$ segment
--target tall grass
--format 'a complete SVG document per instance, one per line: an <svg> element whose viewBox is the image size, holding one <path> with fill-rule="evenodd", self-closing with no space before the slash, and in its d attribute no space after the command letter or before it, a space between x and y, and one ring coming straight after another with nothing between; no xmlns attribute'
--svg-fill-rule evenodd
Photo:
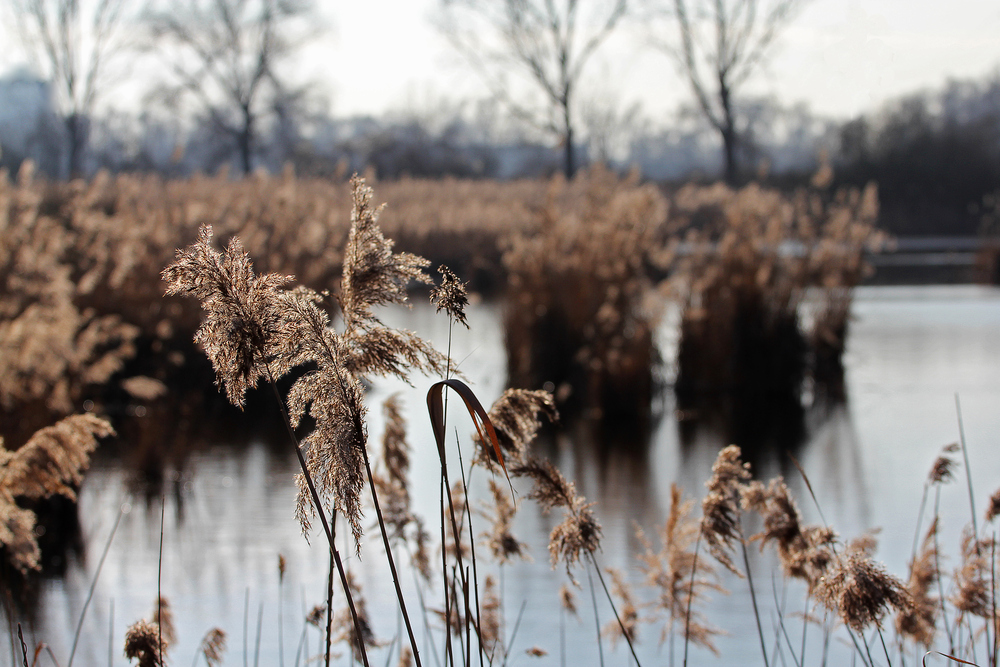
<svg viewBox="0 0 1000 667"><path fill-rule="evenodd" d="M345 230L339 288L333 295L299 284L283 273L259 272L243 242L232 234L221 251L206 227L163 273L171 293L195 297L205 312L196 335L230 401L242 405L253 386L262 382L274 388L275 408L288 419L288 439L301 463L297 512L304 531L318 518L341 586L327 604L332 623L323 630L320 610L307 623L346 647L345 654L364 664L386 644L374 634L360 585L343 567L334 530L348 527L347 549L378 548L363 544L366 506L376 515L386 570L394 580L401 628L391 650L403 663L506 664L515 660L517 623L507 627L501 581L505 564L523 553L512 527L518 489L558 516L549 538L549 566L564 569L570 587L582 586L582 572L611 603L612 615L593 638L598 653L605 635L624 639L636 664L645 626L655 625L673 660L688 662L693 650L713 650L717 631L704 618L706 595L722 595L722 569L742 579L755 600L770 581L803 581L806 615L755 616L762 664L817 664L825 660L832 635L851 643L858 664L918 664L920 650L935 648L955 657L997 665L995 584L996 548L989 524L1000 514L1000 495L992 496L982 529L966 531L954 573L944 570L936 502L923 533L918 525L910 574L895 577L874 559L873 539L843 540L826 524L806 525L784 479L757 480L736 446L720 452L699 517L677 487L656 548L644 535L633 567L644 585L630 587L628 574L602 565L600 513L554 465L533 455L531 444L543 422L558 417L556 396L541 389L510 389L487 411L454 370L455 362L409 331L386 327L376 307L405 304L410 281L430 282L426 259L397 251L383 234L372 191L357 179L351 186L350 225ZM842 346L849 288L864 270L859 247L871 240L872 194L802 195L800 201L752 188L744 191L683 191L674 198L677 207L692 198L691 220L726 212L728 225L714 237L708 224L688 239L695 251L674 248L688 285L686 307L704 308L717 292L731 300L748 282L746 265L758 261L752 283L771 287L778 306L800 305L804 297L796 279L832 290L813 320L833 350ZM583 247L574 234L585 224L600 241L587 250L595 258L607 247L608 272L590 304L621 313L593 315L641 329L642 299L658 278L649 269L661 260L647 252L639 261L624 252L632 247L668 249L662 228L648 223L665 215L665 200L655 191L597 170L569 183L556 180L542 219L551 227L528 230L512 239L510 265L532 280L544 273L525 258L554 257L553 249ZM441 462L438 540L440 567L431 566L429 524L410 509L406 433L397 406L389 404L383 454L374 460L369 451L365 379L388 375L419 382L427 374L430 413ZM0 538L12 563L34 568L37 552L27 540L10 537L14 527L31 523L16 502L37 492L70 493L96 437L111 432L106 422L87 416L71 419L73 438L58 436L60 426L6 456L0 490L7 503ZM141 665L163 665L171 646L167 606L158 600L153 618L130 626L125 649ZM465 285L448 270L433 297L453 323L464 322ZM773 245L787 243L789 223L809 252L784 254L762 242L763 260L754 254L756 237L746 230L763 223ZM451 443L445 395L469 412L477 435ZM484 536L467 480L476 472L493 474ZM222 633L208 633L193 658L217 665L224 643ZM589 341L591 361L632 353L622 340L605 349L596 338ZM713 255L733 261L730 286L713 272L698 273ZM956 463L946 458L934 463L927 487L937 493ZM757 571L752 549L773 549L780 572ZM583 291L584 271L567 261L561 284ZM64 246L54 245L52 273L72 265ZM17 248L43 257L45 248L23 233ZM410 594L399 583L409 572L420 573ZM556 291L532 303L560 307ZM623 278L631 285L621 302L614 282ZM98 186L74 184L69 191L96 193ZM182 323L185 310L150 310L158 317L173 311ZM62 450L42 445L45 438L62 442ZM811 220L823 228L807 237Z"/></svg>
<svg viewBox="0 0 1000 667"><path fill-rule="evenodd" d="M532 228L510 235L503 263L509 274L505 310L505 329L509 381L515 385L553 390L561 407L567 412L613 421L648 421L659 358L654 337L660 306L650 297L656 278L653 271L662 251L662 236L668 209L666 200L652 185L641 185L636 175L624 179L598 166L568 182L556 177L551 183L546 203L534 216Z"/></svg>
<svg viewBox="0 0 1000 667"><path fill-rule="evenodd" d="M749 435L742 427L776 411L783 422L801 411L806 388L815 399L843 400L843 355L847 339L853 290L869 272L864 255L885 241L875 226L878 210L876 188L827 192L820 177L813 187L789 195L754 184L735 190L724 185L683 187L672 197L673 211L685 232L683 239L674 241L676 260L669 286L682 305L675 388L681 412L729 424L729 438L742 441Z"/></svg>

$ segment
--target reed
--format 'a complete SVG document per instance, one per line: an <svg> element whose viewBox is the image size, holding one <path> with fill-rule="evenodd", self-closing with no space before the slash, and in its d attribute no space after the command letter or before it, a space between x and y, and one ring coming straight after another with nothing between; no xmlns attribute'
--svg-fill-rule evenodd
<svg viewBox="0 0 1000 667"><path fill-rule="evenodd" d="M666 199L651 185L641 185L635 175L625 179L596 166L568 182L558 177L551 181L546 203L532 218L531 228L510 234L503 260L508 274L505 326L509 384L550 390L564 412L620 422L648 422L659 356L653 338L659 309L649 294L654 281L650 270L662 245L659 238L667 213Z"/></svg>
<svg viewBox="0 0 1000 667"><path fill-rule="evenodd" d="M675 389L681 409L738 426L730 431L732 441L746 440L738 425L780 408L792 413L801 408L805 380L819 399L843 400L843 368L841 361L847 338L852 290L868 273L864 253L881 245L886 239L875 227L878 212L877 189L826 191L827 181L819 180L815 187L788 195L752 183L736 191L724 185L683 187L671 198L672 212L685 232L682 240L673 241L676 259L669 286L682 305Z"/></svg>

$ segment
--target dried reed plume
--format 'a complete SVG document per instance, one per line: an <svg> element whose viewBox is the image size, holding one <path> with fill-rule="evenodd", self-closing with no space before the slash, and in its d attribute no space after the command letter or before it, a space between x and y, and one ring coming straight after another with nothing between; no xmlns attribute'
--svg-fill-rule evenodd
<svg viewBox="0 0 1000 667"><path fill-rule="evenodd" d="M97 438L113 435L114 431L108 422L89 414L69 416L51 426L40 429L23 445L15 451L4 449L0 438L0 543L5 549L10 563L23 573L39 569L40 552L35 533L36 516L32 511L18 506L17 499L37 500L59 494L71 500L76 500L76 488L82 480L83 472L89 465L89 458L97 444Z"/></svg>
<svg viewBox="0 0 1000 667"><path fill-rule="evenodd" d="M777 553L787 576L801 579L807 582L811 590L818 582L835 556L833 547L836 536L831 528L820 526L802 526L799 512L782 477L776 477L765 487L757 480L744 487L742 497L743 506L760 514L764 521L763 531L750 539L760 539L762 550L769 541L775 541Z"/></svg>
<svg viewBox="0 0 1000 667"><path fill-rule="evenodd" d="M988 507L986 513L985 518L987 522L991 522L996 516L1000 515L1000 489L998 489L990 498Z"/></svg>
<svg viewBox="0 0 1000 667"><path fill-rule="evenodd" d="M739 576L743 576L733 563L730 555L734 541L742 543L744 539L740 525L740 506L742 489L750 477L749 464L742 462L740 448L733 444L720 451L712 468L712 475L705 485L709 491L702 502L702 533L712 555L726 568Z"/></svg>
<svg viewBox="0 0 1000 667"><path fill-rule="evenodd" d="M994 544L992 539L977 539L970 527L966 527L962 534L961 550L962 562L953 577L955 589L949 600L960 612L984 618L990 618L993 613L992 578L990 557Z"/></svg>
<svg viewBox="0 0 1000 667"><path fill-rule="evenodd" d="M571 589L565 584L561 584L559 594L561 607L574 616L578 616L578 611L576 606L575 595Z"/></svg>
<svg viewBox="0 0 1000 667"><path fill-rule="evenodd" d="M157 625L144 620L140 620L129 627L126 633L124 651L125 656L130 659L138 659L137 667L164 667L165 652L168 647L166 641L159 643L159 630ZM163 650L161 655L161 645Z"/></svg>
<svg viewBox="0 0 1000 667"><path fill-rule="evenodd" d="M335 642L344 641L349 642L354 660L359 663L365 662L361 656L367 648L375 648L382 645L375 637L367 611L366 603L361 588L349 571L347 577L357 614L357 626L352 618L351 610L344 608L336 614L334 620ZM359 633L364 645L364 650L358 643Z"/></svg>
<svg viewBox="0 0 1000 667"><path fill-rule="evenodd" d="M218 628L212 628L203 638L200 647L200 652L204 657L208 667L217 667L222 664L222 657L225 651L226 635L224 631Z"/></svg>
<svg viewBox="0 0 1000 667"><path fill-rule="evenodd" d="M383 404L383 411L385 418L385 429L382 441L382 461L386 472L375 474L375 482L385 523L391 529L390 539L395 540L404 539L407 527L418 519L410 512L410 498L408 490L409 446L406 440L406 426L400 411L399 394L393 394Z"/></svg>
<svg viewBox="0 0 1000 667"><path fill-rule="evenodd" d="M694 601L705 599L704 593L710 590L725 592L718 582L714 568L705 559L698 559L695 551L700 531L700 523L692 517L693 501L682 499L682 489L677 485L672 483L670 510L660 534L660 550L656 551L640 527L636 526L636 536L645 549L637 557L647 585L652 586L657 593L653 622L663 617L663 626L660 636L661 645L674 631L675 625L679 623L687 640L706 648L719 655L712 639L722 631L704 622L702 613L694 608Z"/></svg>
<svg viewBox="0 0 1000 667"><path fill-rule="evenodd" d="M503 650L502 640L503 636L503 621L501 613L501 605L496 580L489 575L485 578L483 598L481 609L481 621L479 627L479 632L487 658L492 663L498 649Z"/></svg>
<svg viewBox="0 0 1000 667"><path fill-rule="evenodd" d="M258 380L279 371L268 367L270 360L279 358L280 348L291 334L287 313L280 288L291 281L291 277L272 274L256 275L249 257L238 238L233 237L224 253L212 248L212 227L203 227L200 231L198 241L187 250L178 250L176 261L163 270L162 277L167 284L166 294L191 296L199 300L205 313L205 318L195 334L195 341L201 345L215 369L218 384L225 387L228 399L235 405L244 406L246 390L256 386Z"/></svg>
<svg viewBox="0 0 1000 667"><path fill-rule="evenodd" d="M634 643L637 638L638 625L640 621L638 610L630 587L619 568L605 568L612 580L612 591L621 601L618 611L618 618L614 621L608 622L603 629L603 633L611 638L613 647L620 640L624 638Z"/></svg>
<svg viewBox="0 0 1000 667"><path fill-rule="evenodd" d="M469 325L466 320L465 309L468 305L467 284L459 279L446 265L440 265L438 271L442 277L440 285L432 289L430 295L431 302L437 307L437 313L444 309L452 320L461 324L468 329Z"/></svg>
<svg viewBox="0 0 1000 667"><path fill-rule="evenodd" d="M159 627L161 638L164 646L173 645L176 639L176 635L173 614L168 599L160 595L154 608L152 616L152 623Z"/></svg>
<svg viewBox="0 0 1000 667"><path fill-rule="evenodd" d="M488 546L496 561L501 564L509 562L516 557L525 560L530 560L527 550L527 545L517 540L511 532L511 527L515 512L515 508L509 497L507 489L501 486L491 479L489 484L493 499L493 503L487 507L492 507L491 527L488 532L483 533Z"/></svg>
<svg viewBox="0 0 1000 667"><path fill-rule="evenodd" d="M848 549L844 555L838 556L814 588L815 598L826 607L836 612L847 626L860 633L873 624L880 628L882 620L890 607L902 612L907 612L913 607L910 597L902 582L887 573L884 568L865 553Z"/></svg>
<svg viewBox="0 0 1000 667"><path fill-rule="evenodd" d="M192 248L177 253L177 260L163 271L168 293L198 297L207 316L195 337L205 349L231 402L242 406L246 391L264 377L271 382L294 367L314 363L317 369L300 377L288 392L288 414L294 428L308 411L316 426L302 442L306 464L322 501L346 515L359 547L362 532L360 494L365 478L367 434L361 379L369 375L391 375L406 379L411 370L443 373L445 358L412 332L386 328L372 312L376 305L406 302L406 285L411 281L430 282L423 270L427 261L406 253L395 253L376 223L380 209L371 208L372 192L359 178L352 181L354 207L344 261L339 301L345 329L341 335L331 328L329 315L320 306L325 297L303 286L291 291L282 289L292 278L270 274L256 277L248 256L236 238L222 254L211 248L211 228L204 228ZM307 533L315 508L300 474L296 514Z"/></svg>
<svg viewBox="0 0 1000 667"><path fill-rule="evenodd" d="M506 390L491 406L488 415L495 429L498 441L508 466L515 466L526 460L528 447L542 425L541 416L546 417L550 423L557 421L559 416L553 396L549 392L542 390L511 389ZM496 455L492 448L481 442L477 434L474 438L478 445L476 462L491 468L497 464Z"/></svg>
<svg viewBox="0 0 1000 667"><path fill-rule="evenodd" d="M938 520L936 516L925 536L919 553L911 564L909 578L906 588L913 605L908 609L901 611L896 617L896 630L901 636L909 638L929 649L933 643L936 632L937 617L940 610L940 600L932 594L932 589L938 582L941 574L938 565L938 550L936 544L938 529Z"/></svg>
<svg viewBox="0 0 1000 667"><path fill-rule="evenodd" d="M564 519L550 533L549 550L553 569L560 560L564 562L568 576L572 577L571 569L584 554L592 556L600 546L601 528L591 510L592 503L587 503L584 497L576 495L575 485L565 479L559 471L548 461L529 457L525 463L511 470L513 475L529 477L535 482L529 497L538 500L545 512L561 506L565 511Z"/></svg>
<svg viewBox="0 0 1000 667"><path fill-rule="evenodd" d="M934 462L928 476L928 482L931 484L940 484L949 481L953 478L953 470L956 464L955 460L945 454L957 452L961 448L957 443L953 443L944 447L943 452Z"/></svg>

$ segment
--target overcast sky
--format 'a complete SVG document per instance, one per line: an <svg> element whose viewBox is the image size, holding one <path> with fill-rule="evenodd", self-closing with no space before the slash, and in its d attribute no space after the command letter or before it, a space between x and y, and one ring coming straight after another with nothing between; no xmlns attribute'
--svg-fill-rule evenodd
<svg viewBox="0 0 1000 667"><path fill-rule="evenodd" d="M748 85L749 92L776 95L785 105L804 101L818 115L843 118L871 110L887 100L917 90L940 87L948 78L980 78L1000 67L1000 0L807 0L797 18L782 33L770 63ZM333 115L378 114L390 109L425 111L439 101L481 98L487 93L475 74L466 69L431 21L442 0L316 0L329 31L308 47L301 73L322 81ZM649 117L664 117L692 98L667 57L648 47L649 35L637 24L618 31L588 68L582 92L583 96L609 96L625 105L640 101ZM9 48L0 52L0 69L18 64L17 49ZM140 97L118 89L105 99L118 106Z"/></svg>
<svg viewBox="0 0 1000 667"><path fill-rule="evenodd" d="M786 103L805 102L817 113L840 118L858 114L900 95L941 85L949 78L979 78L1000 66L1000 0L810 0L782 35L770 65L751 83L752 92L773 94ZM480 90L474 77L456 61L454 54L429 21L440 0L366 0L359 2L327 2L323 3L333 30L329 43L322 47L333 59L322 70L332 73L331 86L334 113L341 115L422 104L445 95L459 96ZM612 94L625 101L641 101L649 114L667 113L690 98L668 58L648 50L640 27L620 33L588 71L588 85L595 94Z"/></svg>

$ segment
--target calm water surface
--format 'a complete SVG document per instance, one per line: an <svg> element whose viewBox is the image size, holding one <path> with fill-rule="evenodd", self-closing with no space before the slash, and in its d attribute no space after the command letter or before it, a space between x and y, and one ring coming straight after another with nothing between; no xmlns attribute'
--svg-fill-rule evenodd
<svg viewBox="0 0 1000 667"><path fill-rule="evenodd" d="M825 519L846 539L879 527L879 557L894 574L905 577L924 479L941 447L960 438L955 395L960 398L978 514L1000 482L1000 344L1000 291L980 286L859 289L846 361L847 405L807 417L808 435L796 451L812 483ZM172 665L189 665L205 632L217 625L229 634L225 664L295 664L307 610L324 600L328 560L321 535L312 534L310 547L294 518L294 457L280 444L258 441L242 447L220 445L198 453L174 478L165 501L161 589L173 607L178 639L170 653ZM111 544L88 611L74 665L127 665L121 649L126 626L152 612L157 589L161 504L130 496L125 471L100 463L90 470L80 494L80 513L86 548L64 578L45 582L37 622L30 630L29 643L45 641L65 666L75 626L120 507L128 509ZM561 434L546 452L591 501L604 529L602 565L620 568L634 584L641 584L634 524L654 535L668 512L671 482L678 483L699 500L721 441L708 430L682 444L668 391L650 443L630 443L611 452L584 439ZM508 639L518 620L510 664L559 664L564 651L566 664L598 665L594 614L586 570L577 569L580 618L564 617L556 597L566 571L548 567L547 534L560 517L543 515L531 501L522 503L514 532L530 545L533 562L504 567L480 561L480 574L501 575ZM424 410L427 381L417 378L415 389L399 383L378 382L369 395L371 443L381 442L381 401L401 390L413 448L412 487L414 509L437 534L438 466ZM731 595L716 594L704 609L710 621L730 634L716 641L722 657L693 648L690 665L759 665L762 661L746 582L727 575L722 580ZM472 332L456 331L452 351L483 403L492 402L503 390L504 360L498 308L480 304L469 311ZM377 637L390 641L398 632L395 600L376 529L371 526L359 559L345 544L348 565L362 585ZM772 578L772 557L752 553L758 598L770 638L779 605L786 619L803 610L803 591ZM960 531L970 518L963 468L942 495L943 547L955 566ZM764 456L756 473L761 479L785 472L808 522L820 521L817 509L783 455ZM418 308L386 317L446 346L447 322L430 308ZM659 646L660 625L642 625L638 631L642 664L669 664L669 644ZM424 633L412 577L406 572L402 582L421 637ZM603 643L608 665L631 664L626 645ZM474 502L487 500L485 476L479 471L471 484ZM318 654L319 634L310 627L303 654ZM835 665L851 654L836 638L830 651ZM430 644L421 644L424 665L439 665ZM388 664L390 647L372 652L372 664ZM820 631L812 629L810 656L819 657ZM535 645L549 652L546 658L529 658L523 651ZM669 359L673 332L666 325L661 338ZM279 583L278 554L287 558L287 574ZM653 592L640 586L635 592L642 601L653 600ZM597 605L601 624L611 620L609 607ZM338 664L349 664L349 655L340 644ZM454 413L462 435L472 427Z"/></svg>

